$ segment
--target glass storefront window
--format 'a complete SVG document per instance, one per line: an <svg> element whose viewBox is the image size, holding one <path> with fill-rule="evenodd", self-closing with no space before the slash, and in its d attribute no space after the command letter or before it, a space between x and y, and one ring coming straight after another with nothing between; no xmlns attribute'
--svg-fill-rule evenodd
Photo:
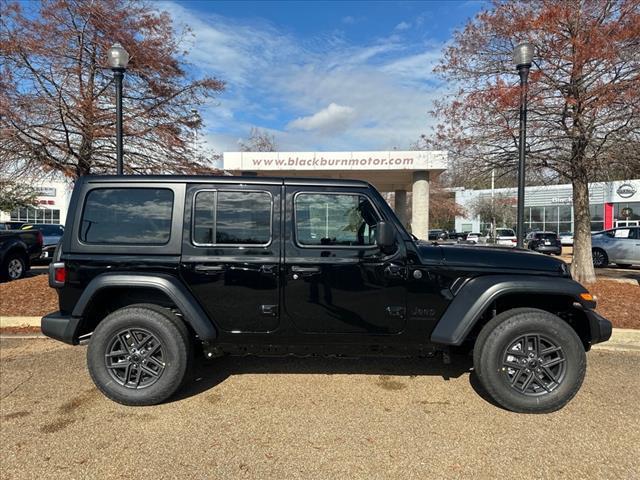
<svg viewBox="0 0 640 480"><path fill-rule="evenodd" d="M560 206L558 207L559 213L559 218L560 222L572 222L572 207L570 206Z"/></svg>
<svg viewBox="0 0 640 480"><path fill-rule="evenodd" d="M543 217L544 207L531 207L531 222L543 222Z"/></svg>
<svg viewBox="0 0 640 480"><path fill-rule="evenodd" d="M32 223L55 224L60 224L60 210L56 209L46 209L29 207L27 208L21 208L13 210L10 215L11 221L17 222Z"/></svg>
<svg viewBox="0 0 640 480"><path fill-rule="evenodd" d="M625 203L618 203L614 204L614 218L617 220L640 220L640 202L627 202ZM631 209L631 214L629 217L623 216L623 209Z"/></svg>

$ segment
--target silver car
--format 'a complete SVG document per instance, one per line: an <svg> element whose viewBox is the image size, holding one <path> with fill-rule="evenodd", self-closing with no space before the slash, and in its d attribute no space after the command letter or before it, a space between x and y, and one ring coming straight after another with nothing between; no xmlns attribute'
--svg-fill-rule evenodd
<svg viewBox="0 0 640 480"><path fill-rule="evenodd" d="M592 253L593 263L595 267L605 267L610 263L615 263L619 266L624 267L634 264L640 264L640 227L622 227L596 233L592 235Z"/></svg>

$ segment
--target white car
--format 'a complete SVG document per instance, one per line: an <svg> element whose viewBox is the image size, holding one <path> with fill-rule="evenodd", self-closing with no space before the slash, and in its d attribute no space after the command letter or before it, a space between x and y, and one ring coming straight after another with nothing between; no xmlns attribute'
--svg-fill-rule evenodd
<svg viewBox="0 0 640 480"><path fill-rule="evenodd" d="M573 232L561 232L559 236L562 245L565 246L573 246Z"/></svg>
<svg viewBox="0 0 640 480"><path fill-rule="evenodd" d="M468 233L465 239L468 242L476 244L479 242L480 238L482 235L479 233Z"/></svg>
<svg viewBox="0 0 640 480"><path fill-rule="evenodd" d="M497 228L496 231L496 235L495 244L500 245L515 247L517 243L517 239L516 234L514 230L509 228Z"/></svg>

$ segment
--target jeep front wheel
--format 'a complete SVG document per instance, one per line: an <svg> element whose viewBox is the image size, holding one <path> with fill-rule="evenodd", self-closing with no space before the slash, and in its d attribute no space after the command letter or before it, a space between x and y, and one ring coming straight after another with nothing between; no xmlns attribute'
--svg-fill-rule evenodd
<svg viewBox="0 0 640 480"><path fill-rule="evenodd" d="M169 311L152 305L135 305L117 310L100 322L91 337L87 354L88 369L95 384L107 397L119 403L127 405L154 405L166 400L180 387L187 373L190 354L190 343L187 330L182 321Z"/></svg>
<svg viewBox="0 0 640 480"><path fill-rule="evenodd" d="M586 368L586 355L581 340L573 329L562 319L546 311L529 308L518 308L501 313L484 326L474 346L474 367L481 385L498 404L512 411L524 413L545 413L560 409L574 397L583 382Z"/></svg>

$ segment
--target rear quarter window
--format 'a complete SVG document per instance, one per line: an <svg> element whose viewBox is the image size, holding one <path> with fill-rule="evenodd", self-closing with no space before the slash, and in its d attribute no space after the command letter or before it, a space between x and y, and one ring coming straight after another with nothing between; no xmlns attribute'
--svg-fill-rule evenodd
<svg viewBox="0 0 640 480"><path fill-rule="evenodd" d="M170 189L152 188L100 188L92 190L87 194L81 220L79 236L80 241L89 244L121 244L144 245L164 245L169 241L171 232L171 223L174 199L173 193Z"/></svg>

